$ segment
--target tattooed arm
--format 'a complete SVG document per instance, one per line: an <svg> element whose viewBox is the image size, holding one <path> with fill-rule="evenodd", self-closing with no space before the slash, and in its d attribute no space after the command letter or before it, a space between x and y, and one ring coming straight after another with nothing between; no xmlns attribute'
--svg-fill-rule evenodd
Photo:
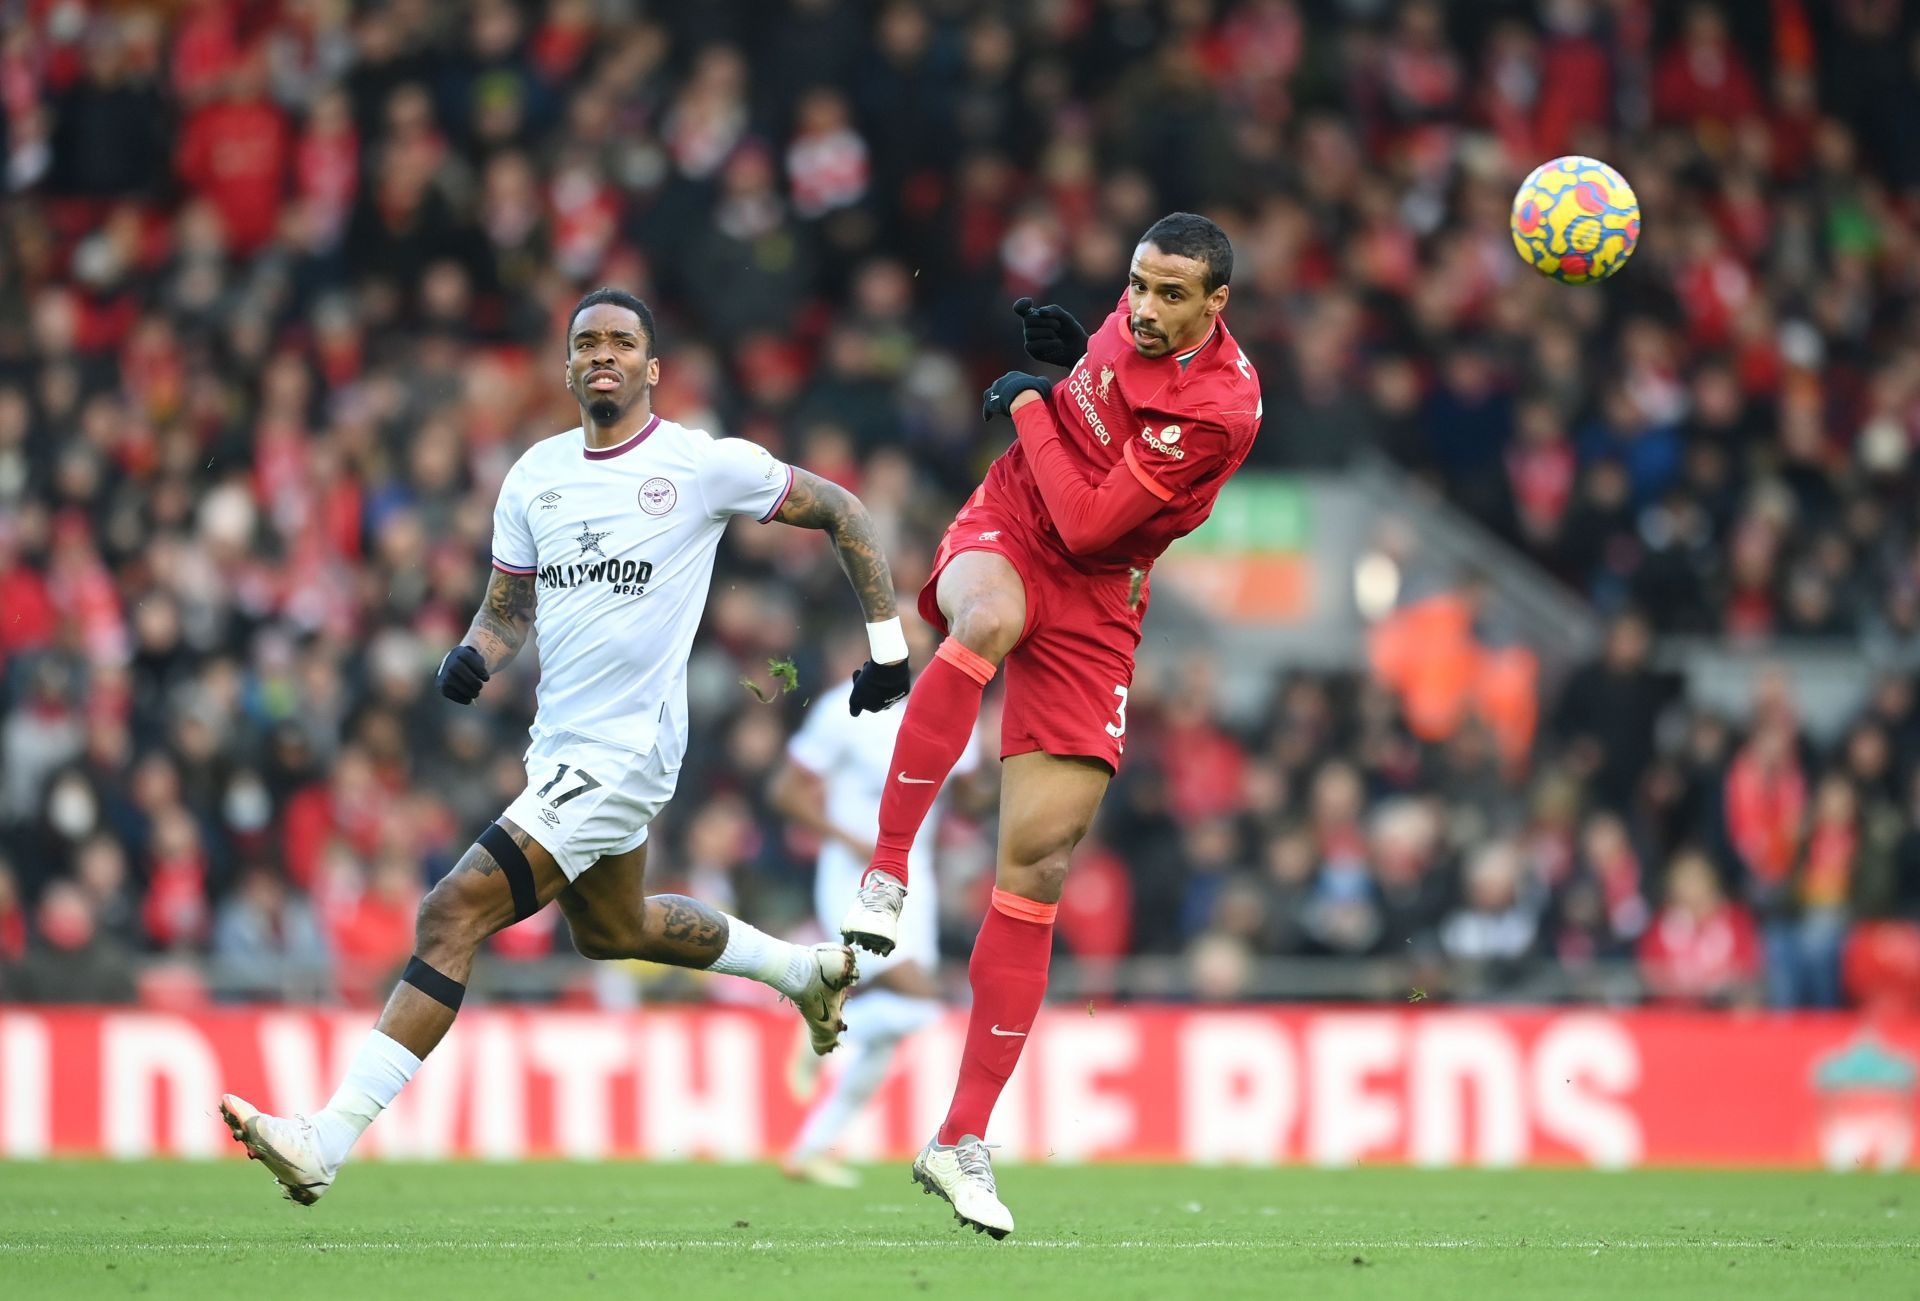
<svg viewBox="0 0 1920 1301"><path fill-rule="evenodd" d="M524 643L531 629L535 610L535 575L509 573L494 568L483 600L462 643L480 651L489 674L496 672L511 661Z"/></svg>
<svg viewBox="0 0 1920 1301"><path fill-rule="evenodd" d="M859 599L869 625L897 617L895 589L888 564L878 542L870 515L857 497L837 485L795 466L791 488L774 518L787 524L826 531L840 563Z"/></svg>

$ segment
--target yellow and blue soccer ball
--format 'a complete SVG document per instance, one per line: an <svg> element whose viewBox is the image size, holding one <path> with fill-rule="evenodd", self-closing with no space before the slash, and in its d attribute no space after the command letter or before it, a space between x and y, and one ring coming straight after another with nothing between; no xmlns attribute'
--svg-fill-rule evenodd
<svg viewBox="0 0 1920 1301"><path fill-rule="evenodd" d="M1588 156L1565 156L1543 163L1526 178L1514 198L1510 224L1516 249L1529 266L1554 280L1574 285L1603 281L1618 272L1632 255L1640 234L1640 206L1632 189L1616 169Z"/></svg>

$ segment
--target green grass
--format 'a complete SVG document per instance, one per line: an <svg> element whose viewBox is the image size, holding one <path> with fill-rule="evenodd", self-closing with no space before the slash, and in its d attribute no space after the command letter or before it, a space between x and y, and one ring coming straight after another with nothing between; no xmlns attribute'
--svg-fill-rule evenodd
<svg viewBox="0 0 1920 1301"><path fill-rule="evenodd" d="M1198 1297L1414 1297L1422 1301L1508 1297L1920 1297L1920 1179L1806 1174L1197 1170L1172 1167L1005 1167L1001 1183L1021 1230L1001 1244L967 1231L909 1182L903 1165L872 1167L861 1190L841 1194L796 1187L765 1167L531 1164L359 1165L314 1209L283 1203L261 1170L239 1164L0 1164L0 1292L12 1298L324 1298L328 1301L665 1296L680 1301L725 1297L1097 1297L1104 1301Z"/></svg>

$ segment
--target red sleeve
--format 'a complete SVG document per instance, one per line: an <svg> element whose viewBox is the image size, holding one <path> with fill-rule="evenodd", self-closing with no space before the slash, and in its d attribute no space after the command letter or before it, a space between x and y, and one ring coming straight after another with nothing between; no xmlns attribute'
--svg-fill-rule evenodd
<svg viewBox="0 0 1920 1301"><path fill-rule="evenodd" d="M1189 417L1168 419L1156 413L1148 413L1139 433L1121 446L1125 464L1144 487L1165 503L1189 492L1203 491L1202 480L1219 479L1222 466L1232 455L1232 439L1227 430L1214 420Z"/></svg>
<svg viewBox="0 0 1920 1301"><path fill-rule="evenodd" d="M1045 400L1026 403L1013 416L1020 440L1047 509L1063 541L1074 555L1091 555L1102 551L1157 512L1167 498L1156 491L1125 462L1118 464L1098 483L1088 480L1059 442L1059 429Z"/></svg>

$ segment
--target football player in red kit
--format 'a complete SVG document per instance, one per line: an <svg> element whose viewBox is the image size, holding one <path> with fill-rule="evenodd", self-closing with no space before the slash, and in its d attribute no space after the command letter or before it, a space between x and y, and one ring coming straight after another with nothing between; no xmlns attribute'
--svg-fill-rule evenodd
<svg viewBox="0 0 1920 1301"><path fill-rule="evenodd" d="M1245 459L1258 430L1262 407L1257 376L1222 320L1234 256L1224 231L1205 217L1175 212L1152 225L1134 249L1127 293L1091 336L1061 308L1017 302L1029 356L1073 369L1063 384L1015 371L988 388L982 413L1011 417L1018 436L950 525L919 603L921 614L946 636L909 696L881 806L875 853L842 929L848 942L885 954L893 945L914 835L974 728L985 686L1004 664L1003 783L996 884L969 966L974 1001L955 1096L945 1122L913 1163L916 1180L948 1200L961 1220L998 1238L1013 1230L1012 1216L997 1195L984 1135L994 1103L1017 1062L1044 997L1055 915L1073 848L1085 834L1124 751L1129 691L1152 565L1170 543L1205 520L1224 482Z"/></svg>

